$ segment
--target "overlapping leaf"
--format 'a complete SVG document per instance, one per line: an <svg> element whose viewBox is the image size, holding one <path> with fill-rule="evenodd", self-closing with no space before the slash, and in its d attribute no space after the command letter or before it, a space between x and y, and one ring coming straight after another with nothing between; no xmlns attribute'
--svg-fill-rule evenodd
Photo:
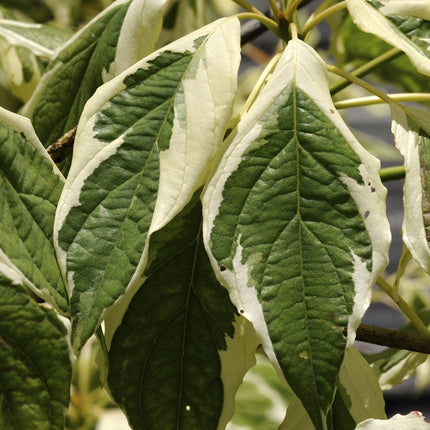
<svg viewBox="0 0 430 430"><path fill-rule="evenodd" d="M37 139L28 119L24 118L0 108L0 224L0 272L7 270L10 278L17 282L22 283L62 312L68 313L68 300L62 276L57 263L53 242L53 229L56 206L62 189L64 180Z"/></svg>
<svg viewBox="0 0 430 430"><path fill-rule="evenodd" d="M54 49L63 43L71 35L68 31L45 25L19 22L9 19L0 19L0 63L9 87L13 94L25 102L30 98L38 84L46 63L54 56Z"/></svg>
<svg viewBox="0 0 430 430"><path fill-rule="evenodd" d="M245 372L254 360L254 354L258 344L252 329L239 315L229 299L227 291L217 282L204 248L201 236L201 206L198 193L178 216L165 227L151 236L149 258L151 262L145 273L147 279L134 297L112 341L109 356L109 386L114 397L127 414L134 429L154 428L179 429L203 428L208 430L222 428L232 415L234 395Z"/></svg>
<svg viewBox="0 0 430 430"><path fill-rule="evenodd" d="M330 46L330 53L336 56L336 64L340 67L346 65L358 67L385 53L392 47L382 40L372 34L362 32L352 21L351 17L347 14L338 21L333 22L330 27L335 42ZM404 91L411 92L427 92L430 88L429 77L418 72L405 55L401 55L400 57L390 61L388 67L380 67L373 70L372 73L385 82L389 82L401 87Z"/></svg>
<svg viewBox="0 0 430 430"><path fill-rule="evenodd" d="M65 414L69 399L71 368L66 328L53 311L39 306L30 300L22 286L13 284L0 274L0 429L5 430L32 430L36 429L63 430Z"/></svg>
<svg viewBox="0 0 430 430"><path fill-rule="evenodd" d="M426 272L430 273L430 251L429 247L430 235L430 182L429 178L430 156L430 122L428 118L429 112L410 107L406 108L392 103L391 108L393 122L392 129L397 147L404 157L405 173L404 196L404 221L402 227L403 240L415 260Z"/></svg>
<svg viewBox="0 0 430 430"><path fill-rule="evenodd" d="M204 194L204 239L219 280L228 287L233 303L255 326L265 351L301 400L317 428L323 428L323 421L333 399L336 378L342 361L347 340L342 337L342 327L348 326L348 344L354 340L356 327L369 303L371 287L377 275L386 263L390 236L384 203L385 193L378 176L379 162L364 151L353 137L334 108L330 98L324 64L309 46L294 39L289 43L269 81L231 136L231 143Z"/></svg>
<svg viewBox="0 0 430 430"><path fill-rule="evenodd" d="M347 4L348 10L355 24L362 30L375 35L389 44L405 52L418 71L426 75L430 75L430 41L428 36L430 31L430 18L428 4L426 0L413 2L407 1L379 0L347 0Z"/></svg>
<svg viewBox="0 0 430 430"><path fill-rule="evenodd" d="M234 99L239 61L239 25L236 17L213 23L142 60L107 85L101 87L84 111L76 136L74 158L57 213L56 224L60 256L72 290L73 337L74 347L78 350L97 327L106 308L110 306L130 287L138 285L138 279L145 265L147 240L151 232L157 230L170 221L186 204L197 189L204 183L208 169L222 139Z"/></svg>
<svg viewBox="0 0 430 430"><path fill-rule="evenodd" d="M386 419L385 406L383 396L379 386L377 378L374 372L362 355L352 346L346 350L344 359L338 377L337 386L337 390L330 414L333 429L354 430L359 422L363 421L370 418L377 419ZM285 419L279 430L313 430L313 426L303 407L296 397L290 402Z"/></svg>
<svg viewBox="0 0 430 430"><path fill-rule="evenodd" d="M59 51L49 65L34 95L23 111L25 115L31 116L36 132L45 146L51 144L77 124L85 104L98 87L146 55L153 51L161 26L161 17L164 1L154 0L117 0L72 37Z"/></svg>

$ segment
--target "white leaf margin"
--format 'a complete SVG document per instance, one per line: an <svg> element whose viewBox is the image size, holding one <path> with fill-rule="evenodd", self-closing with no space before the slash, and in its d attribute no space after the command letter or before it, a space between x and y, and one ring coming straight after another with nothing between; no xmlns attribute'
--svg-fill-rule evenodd
<svg viewBox="0 0 430 430"><path fill-rule="evenodd" d="M405 35L392 24L379 9L379 11L364 0L346 0L348 10L356 26L366 33L371 33L389 44L403 51L420 73L430 75L430 58L420 51L416 45ZM386 3L389 5L392 1Z"/></svg>
<svg viewBox="0 0 430 430"><path fill-rule="evenodd" d="M72 163L64 189L58 204L54 228L54 240L61 269L66 274L66 254L58 244L58 233L72 207L80 205L79 194L86 180L100 164L114 154L123 141L123 136L108 144L98 141L93 132L98 112L109 103L112 98L126 88L124 79L138 70L148 68L151 61L166 51L181 52L188 51L195 52L194 41L202 36L207 36L207 40L198 48L199 52L192 60L197 67L192 76L182 81L183 93L174 100L174 120L169 149L160 153L160 175L159 190L145 249L136 271L127 288L128 296L132 296L142 281L142 273L146 265L150 234L164 226L185 207L195 191L203 185L209 168L218 151L232 108L237 89L237 76L240 60L240 25L236 16L218 20L156 51L133 65L115 78L100 87L87 103L81 116L76 133ZM73 273L67 273L69 293L73 291ZM217 92L211 86L216 81ZM202 112L206 113L202 122ZM202 142L202 136L207 137ZM128 302L128 298L121 299ZM199 91L195 90L197 84ZM126 308L126 302L122 308Z"/></svg>
<svg viewBox="0 0 430 430"><path fill-rule="evenodd" d="M390 14L412 16L422 18L426 20L430 20L430 3L426 0L390 0L383 5L380 10L385 16Z"/></svg>
<svg viewBox="0 0 430 430"><path fill-rule="evenodd" d="M378 384L377 378L374 372L362 355L353 345L345 350L345 356L339 374L339 381L349 397L351 404L349 411L352 417L356 423L363 421L370 418L377 419L386 419L385 410L385 404L382 392ZM295 395L289 404L285 418L278 430L314 430L314 426L299 399Z"/></svg>
<svg viewBox="0 0 430 430"><path fill-rule="evenodd" d="M58 176L63 183L66 180L55 164L38 138L29 119L0 107L0 121L11 127L14 131L23 135L26 140L30 144L51 164L54 175ZM15 284L26 286L37 295L53 305L56 308L55 302L48 291L41 290L22 273L10 260L1 248L1 243L0 245L0 272Z"/></svg>
<svg viewBox="0 0 430 430"><path fill-rule="evenodd" d="M54 56L54 50L51 49L26 37L19 32L20 29L27 29L40 30L43 28L43 24L28 23L11 20L0 19L0 28L1 32L0 37L6 40L10 45L23 47L28 49L35 55L45 57L51 60ZM16 27L15 31L9 27Z"/></svg>
<svg viewBox="0 0 430 430"><path fill-rule="evenodd" d="M424 416L418 411L413 411L415 412L411 412L407 415L396 414L391 418L387 420L372 419L368 419L362 422L357 425L356 430L413 430L430 430L430 423L426 423L424 420Z"/></svg>
<svg viewBox="0 0 430 430"><path fill-rule="evenodd" d="M372 243L372 273L367 272L366 262L361 261L351 250L355 261L353 278L356 286L353 311L349 318L347 343L348 347L353 344L357 327L370 303L372 288L378 275L388 265L388 252L391 240L390 228L386 214L386 190L379 177L380 161L365 150L354 137L333 105L329 91L326 65L310 46L300 40L292 39L287 45L267 83L247 113L243 115L236 130L232 132L228 147L215 173L207 185L203 194L203 239L214 271L221 284L228 287L232 301L242 314L253 323L266 353L281 376L282 372L276 358L256 290L250 287L248 281L248 267L242 264L242 255L241 237L237 241L236 254L233 259L233 271L227 270L221 271L217 262L210 249L210 236L223 199L223 191L228 178L238 167L248 146L259 136L261 125L257 124L279 98L280 93L292 83L306 93L337 128L362 161L359 169L365 185L361 185L344 175L340 178L348 188L361 214Z"/></svg>
<svg viewBox="0 0 430 430"><path fill-rule="evenodd" d="M119 74L135 63L153 52L161 32L164 12L167 0L133 0L128 9L122 25L117 45L115 60L111 65L109 71L106 71L103 76L103 82L106 82Z"/></svg>
<svg viewBox="0 0 430 430"><path fill-rule="evenodd" d="M392 125L391 129L395 140L396 146L404 158L405 175L403 199L404 211L404 220L402 226L402 236L405 244L411 253L415 261L428 273L430 273L430 249L426 237L423 215L423 196L421 182L421 170L419 152L417 144L419 137L418 130L418 126L423 127L430 135L430 125L428 119L428 113L411 108L407 108L395 103L390 104L392 119Z"/></svg>

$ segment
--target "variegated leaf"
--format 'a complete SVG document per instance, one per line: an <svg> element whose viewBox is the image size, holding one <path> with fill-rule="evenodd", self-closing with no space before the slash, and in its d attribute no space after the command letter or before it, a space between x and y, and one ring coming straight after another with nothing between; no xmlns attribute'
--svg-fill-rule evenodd
<svg viewBox="0 0 430 430"><path fill-rule="evenodd" d="M46 63L54 56L54 49L61 45L70 36L70 32L50 26L38 24L18 22L14 20L0 19L0 62L9 88L14 95L25 102L30 98L38 84Z"/></svg>
<svg viewBox="0 0 430 430"><path fill-rule="evenodd" d="M139 278L146 264L146 245L150 234L166 225L186 204L194 193L205 181L213 158L223 137L235 95L240 54L238 21L235 17L216 22L154 53L99 89L84 111L78 128L72 165L57 212L56 231L61 262L66 271L72 293L73 335L74 348L78 350L91 335L100 322L105 311L128 289L139 284Z"/></svg>
<svg viewBox="0 0 430 430"><path fill-rule="evenodd" d="M51 26L47 25L23 22L12 20L0 19L0 37L6 40L9 45L23 47L31 51L34 55L47 58L52 59L56 49L64 43L71 34L69 31Z"/></svg>
<svg viewBox="0 0 430 430"><path fill-rule="evenodd" d="M204 248L201 236L201 206L198 192L192 201L165 227L151 236L149 251L150 263L145 272L145 281L133 298L111 342L109 354L109 388L114 398L126 413L133 428L137 429L152 428L171 428L182 429L201 428L207 430L223 429L233 413L235 393L246 371L255 361L254 357L258 342L252 327L247 320L241 317L230 301L226 290L217 282Z"/></svg>
<svg viewBox="0 0 430 430"><path fill-rule="evenodd" d="M8 278L26 286L57 309L64 313L68 313L68 299L62 276L56 258L53 242L53 229L56 206L64 183L64 179L37 138L28 119L0 108L0 272L7 274Z"/></svg>
<svg viewBox="0 0 430 430"><path fill-rule="evenodd" d="M403 196L404 204L404 218L402 229L403 240L415 260L426 272L430 273L430 251L429 247L430 235L430 180L429 176L430 160L430 124L428 112L409 107L402 107L396 104L391 104L392 120L392 131L396 142L396 146L404 157L405 175L404 192Z"/></svg>
<svg viewBox="0 0 430 430"><path fill-rule="evenodd" d="M400 430L430 430L430 424L426 422L423 415L419 411L415 411L405 415L397 414L387 420L373 419L368 419L360 423L356 428L356 430L393 430L391 429Z"/></svg>
<svg viewBox="0 0 430 430"><path fill-rule="evenodd" d="M323 428L325 416L333 400L336 379L343 357L345 345L353 343L356 328L370 301L371 288L376 277L386 264L390 236L384 201L386 192L379 179L379 163L359 145L334 108L329 94L325 65L312 48L297 40L291 40L265 87L230 137L230 144L203 197L204 239L218 278L229 290L233 302L243 315L254 324L266 353L300 398L317 428ZM342 337L342 327L348 326L348 341Z"/></svg>
<svg viewBox="0 0 430 430"><path fill-rule="evenodd" d="M118 74L152 51L160 31L164 0L117 0L75 34L56 54L55 58L49 64L42 79L33 96L23 110L24 115L31 116L36 132L45 146L54 142L77 124L85 104L99 86Z"/></svg>
<svg viewBox="0 0 430 430"><path fill-rule="evenodd" d="M393 46L405 52L418 71L426 75L430 75L430 41L429 37L430 27L430 9L427 0L417 1L381 0L347 0L347 4L348 10L355 24L363 31L373 34Z"/></svg>

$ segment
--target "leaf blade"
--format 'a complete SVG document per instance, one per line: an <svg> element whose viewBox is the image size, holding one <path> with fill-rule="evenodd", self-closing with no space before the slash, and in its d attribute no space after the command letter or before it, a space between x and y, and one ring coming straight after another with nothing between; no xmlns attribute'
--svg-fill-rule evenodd
<svg viewBox="0 0 430 430"><path fill-rule="evenodd" d="M72 302L75 324L84 324L75 333L75 348L80 348L99 323L105 309L136 283L145 265L147 241L152 231L159 229L180 211L198 188L204 183L206 170L216 153L231 111L231 102L235 94L237 69L239 62L239 27L236 18L218 21L157 52L143 60L98 91L84 112L76 135L74 159L57 211L55 233L58 240L58 250L63 267L69 272L69 282L73 289ZM202 98L208 93L216 95L206 100ZM224 37L228 30L231 34L228 39ZM212 57L214 51L218 53L218 58Z"/></svg>
<svg viewBox="0 0 430 430"><path fill-rule="evenodd" d="M255 326L265 350L274 365L301 399L317 428L322 428L321 415L326 414L333 398L336 376L341 363L346 342L339 333L341 325L348 325L348 345L353 341L358 323L369 303L372 282L387 260L386 254L390 235L383 205L378 202L386 195L378 176L378 163L363 151L335 111L328 92L324 66L318 56L309 46L298 41L290 41L270 80L253 106L242 119L226 153L204 194L204 238L218 279L229 288L232 301ZM380 221L383 226L383 234L377 229Z"/></svg>
<svg viewBox="0 0 430 430"><path fill-rule="evenodd" d="M218 283L212 272L201 238L201 207L198 193L181 213L164 228L153 234L151 238L150 259L145 281L133 298L112 340L109 353L109 386L114 397L127 414L131 425L136 428L152 428L156 427L182 429L200 427L210 430L224 427L232 414L235 393L242 377L254 358L254 352L258 345L255 336L247 334L248 349L242 349L242 339L250 328L242 320L229 300L227 291ZM238 343L239 349L235 349L232 343ZM228 352L232 347L234 354Z"/></svg>
<svg viewBox="0 0 430 430"><path fill-rule="evenodd" d="M56 206L63 187L64 179L36 137L29 121L24 118L0 108L0 191L1 201L0 220L3 226L0 230L0 251L3 263L15 272L15 276L36 294L49 302L52 306L64 313L68 313L68 298L61 271L58 265L53 244L53 229Z"/></svg>
<svg viewBox="0 0 430 430"><path fill-rule="evenodd" d="M364 0L347 0L347 4L348 10L355 24L363 31L373 34L393 46L405 52L418 71L426 75L430 75L430 60L428 36L428 32L430 28L430 22L427 15L423 14L418 8L416 11L419 17L415 17L413 13L406 15L397 15L398 10L393 9L392 1Z"/></svg>
<svg viewBox="0 0 430 430"><path fill-rule="evenodd" d="M0 423L5 430L27 430L41 428L62 430L64 426L65 412L68 405L71 375L71 366L68 347L66 339L67 333L66 328L53 311L40 307L30 300L22 286L13 284L0 274L0 307L1 311L0 326L0 372L2 376L0 382Z"/></svg>

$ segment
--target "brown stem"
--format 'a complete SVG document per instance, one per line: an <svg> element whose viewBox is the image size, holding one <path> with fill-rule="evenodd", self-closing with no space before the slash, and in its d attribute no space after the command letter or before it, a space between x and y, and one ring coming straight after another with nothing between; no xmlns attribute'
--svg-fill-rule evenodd
<svg viewBox="0 0 430 430"><path fill-rule="evenodd" d="M48 155L50 155L54 162L59 162L63 161L66 157L72 153L73 147L77 126L70 130L61 137L55 142L47 148Z"/></svg>
<svg viewBox="0 0 430 430"><path fill-rule="evenodd" d="M388 347L430 354L430 338L426 336L418 334L403 332L400 331L363 324L360 324L357 330L356 339L362 341L369 343L386 346ZM346 328L344 328L344 334L346 337Z"/></svg>

